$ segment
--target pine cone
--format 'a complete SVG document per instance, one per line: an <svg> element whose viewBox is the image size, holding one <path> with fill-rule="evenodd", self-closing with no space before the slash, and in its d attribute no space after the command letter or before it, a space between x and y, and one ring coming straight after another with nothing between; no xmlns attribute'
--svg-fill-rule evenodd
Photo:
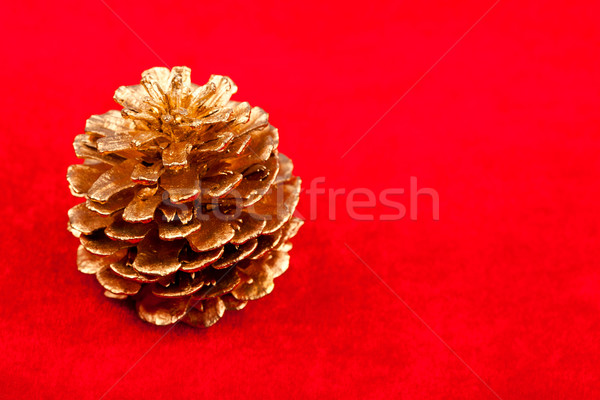
<svg viewBox="0 0 600 400"><path fill-rule="evenodd" d="M268 121L268 115L262 109L229 99L238 89L228 77L214 76L203 87L191 83L189 67L175 67L170 71L166 68L152 68L143 73L140 85L119 87L113 98L124 108L121 112L113 110L88 118L84 134L77 135L74 142L75 153L85 163L68 167L67 179L73 195L85 198L86 202L69 209L69 229L81 242L77 255L78 270L95 276L109 298L134 300L139 317L160 326L182 321L195 326L208 327L218 321L226 310L241 310L248 301L263 297L273 291L273 280L288 269L290 240L296 233L303 222L292 216L299 198L300 179L292 176L292 162L278 151L278 132Z"/></svg>

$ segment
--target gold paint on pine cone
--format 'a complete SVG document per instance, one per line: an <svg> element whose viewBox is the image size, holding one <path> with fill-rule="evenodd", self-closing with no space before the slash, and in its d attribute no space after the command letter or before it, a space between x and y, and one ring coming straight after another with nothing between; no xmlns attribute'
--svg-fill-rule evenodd
<svg viewBox="0 0 600 400"><path fill-rule="evenodd" d="M204 86L192 84L188 67L161 68L145 70L139 85L119 87L113 99L124 109L91 116L87 121L84 134L76 136L74 143L75 154L85 162L68 167L67 178L72 195L86 200L70 210L68 228L81 242L77 255L77 265L81 272L94 275L108 298L134 300L139 317L155 325L168 325L181 320L193 326L208 327L217 322L227 310L241 310L248 302L265 296L273 290L274 280L288 268L290 241L303 222L292 216L300 194L300 179L292 175L292 161L278 152L278 131L268 123L268 115L262 109L229 99L238 89L228 77L213 75Z"/></svg>

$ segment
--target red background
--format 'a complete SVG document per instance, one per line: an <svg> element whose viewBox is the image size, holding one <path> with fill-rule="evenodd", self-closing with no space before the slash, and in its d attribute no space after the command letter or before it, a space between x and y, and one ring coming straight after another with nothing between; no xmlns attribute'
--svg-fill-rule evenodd
<svg viewBox="0 0 600 400"><path fill-rule="evenodd" d="M0 398L138 399L143 398L284 398L315 397L429 399L454 398L485 399L509 399L600 398L600 302L598 176L600 65L598 11L590 1L549 2L502 0L456 45L457 40L492 6L493 1L331 2L187 2L126 4L107 0L110 7L169 65L188 65L195 83L204 83L212 72L231 76L241 89L234 98L265 108L280 131L282 151L293 159L306 188L314 177L326 177L325 188L368 188L377 193L386 188L408 188L410 176L418 177L419 187L436 188L440 197L440 221L432 221L430 199L421 199L418 221L353 221L343 209L345 197L339 197L337 221L327 219L327 196L319 197L316 220L307 222L295 240L290 270L276 282L274 293L225 318L207 331L180 325L170 331L141 322L131 309L105 297L93 278L79 273L75 265L76 240L66 230L66 210L78 201L70 196L65 179L67 165L77 162L70 144L89 116L116 107L111 98L118 85L138 83L141 71L163 63L102 3L6 2L0 15L2 88L0 150L3 189L0 271ZM454 43L455 47L344 157L340 158ZM399 296L395 295L346 248L350 246ZM307 217L310 199L304 195L299 210ZM390 210L378 204L375 216Z"/></svg>

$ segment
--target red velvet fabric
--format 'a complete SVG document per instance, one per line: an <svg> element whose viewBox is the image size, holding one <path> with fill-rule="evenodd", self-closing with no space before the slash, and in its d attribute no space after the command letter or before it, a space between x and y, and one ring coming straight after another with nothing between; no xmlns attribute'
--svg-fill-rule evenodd
<svg viewBox="0 0 600 400"><path fill-rule="evenodd" d="M584 1L552 2L501 0L461 41L457 42L492 5L492 1L367 2L139 2L106 2L7 2L0 13L2 85L0 151L3 190L0 271L0 397L80 399L219 398L494 399L567 399L600 397L600 304L598 176L600 65L598 7ZM375 216L373 221L355 221L345 210L347 195L337 196L336 220L329 218L329 195L317 197L315 219L307 221L294 241L290 270L276 281L274 293L238 312L230 312L208 331L180 325L171 330L142 322L123 303L105 298L94 278L77 272L75 261L77 242L66 230L67 209L79 201L71 196L65 181L66 166L77 162L70 143L82 131L87 117L116 107L111 98L117 86L137 83L142 70L162 64L160 57L170 66L188 65L195 83L204 83L212 73L231 76L241 89L235 97L266 109L280 132L280 149L292 158L306 188L314 178L323 177L325 190L366 188L378 195L385 188L405 188L408 193L394 197L409 208L410 177L417 177L419 188L434 188L439 195L439 221L434 221L430 197L419 196L417 220L381 221L379 216L394 212L378 200L374 209L361 209L356 213ZM345 157L341 157L397 100L401 99ZM298 209L305 218L310 215L310 198L305 194Z"/></svg>

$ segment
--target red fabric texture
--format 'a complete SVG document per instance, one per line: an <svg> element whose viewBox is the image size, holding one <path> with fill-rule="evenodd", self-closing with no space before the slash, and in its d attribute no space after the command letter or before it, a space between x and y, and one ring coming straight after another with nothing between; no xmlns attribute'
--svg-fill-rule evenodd
<svg viewBox="0 0 600 400"><path fill-rule="evenodd" d="M600 66L598 8L590 2L549 2L501 0L475 27L493 1L368 2L154 2L126 3L107 0L73 3L32 1L3 3L0 24L3 40L0 153L3 189L0 272L0 398L138 399L143 398L219 398L496 399L555 399L600 398L600 304L598 176ZM70 195L65 179L67 166L77 162L71 144L88 117L117 107L111 97L118 86L138 83L141 71L164 63L188 66L194 83L205 83L210 74L229 75L240 88L234 98L265 108L280 133L280 150L291 158L306 190L314 178L324 177L323 189L346 189L337 199L336 219L329 218L329 195L317 197L315 218L307 221L294 241L289 271L276 280L275 292L237 312L230 312L214 327L202 331L180 324L170 331L140 321L132 309L105 297L94 278L78 272L74 261L78 242L66 230L67 210L79 201ZM375 209L360 209L356 213L376 216L372 222L352 219L345 208L349 190L366 187L377 195L386 188L405 188L408 193L394 198L409 208L410 177L416 177L420 188L434 188L439 195L439 222L432 218L431 197L419 196L417 220L381 221L379 216L395 212L377 200ZM311 199L304 193L298 211L308 219ZM342 155L386 113L350 152Z"/></svg>

